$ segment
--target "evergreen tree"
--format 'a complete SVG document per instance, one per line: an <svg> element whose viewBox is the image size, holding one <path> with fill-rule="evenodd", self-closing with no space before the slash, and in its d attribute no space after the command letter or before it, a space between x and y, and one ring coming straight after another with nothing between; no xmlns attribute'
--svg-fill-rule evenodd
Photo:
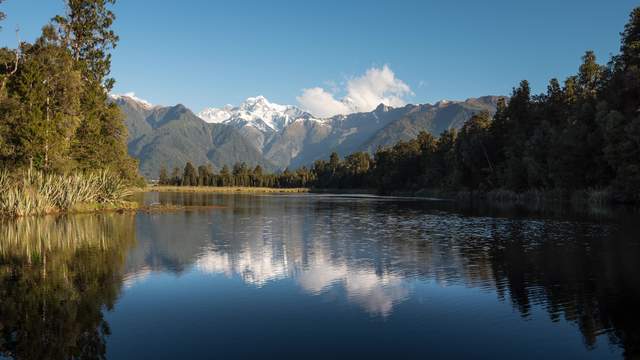
<svg viewBox="0 0 640 360"><path fill-rule="evenodd" d="M177 167L176 167L172 170L171 177L171 181L172 185L178 186L182 184L182 179L180 175L180 169Z"/></svg>
<svg viewBox="0 0 640 360"><path fill-rule="evenodd" d="M221 170L220 173L220 181L218 185L221 186L232 186L231 175L228 165L224 165Z"/></svg>
<svg viewBox="0 0 640 360"><path fill-rule="evenodd" d="M612 182L615 189L618 200L635 201L640 201L640 152L640 7L633 10L622 34L620 54L611 60L608 78L608 82L603 92L608 105L607 111L600 111L599 124L603 129L605 140L604 157L614 173Z"/></svg>
<svg viewBox="0 0 640 360"><path fill-rule="evenodd" d="M204 165L200 165L198 168L198 178L197 185L200 186L208 186L211 184L211 180L213 176L212 170L210 166Z"/></svg>
<svg viewBox="0 0 640 360"><path fill-rule="evenodd" d="M488 147L489 148L491 117L488 112L483 112L473 116L463 125L456 142L457 165L460 176L461 185L467 188L474 189L485 189L494 184L487 184L486 181L490 181L491 175L494 171L494 166L489 155Z"/></svg>
<svg viewBox="0 0 640 360"><path fill-rule="evenodd" d="M159 173L159 184L162 185L168 185L169 183L169 176L168 178L167 170L165 166L161 166Z"/></svg>
<svg viewBox="0 0 640 360"><path fill-rule="evenodd" d="M0 164L14 168L32 166L46 171L61 172L78 169L82 170L111 169L130 180L138 180L136 162L128 156L126 147L127 133L120 110L108 101L107 95L114 81L105 77L109 74L110 62L109 50L115 46L117 39L111 28L115 16L107 7L113 4L113 0L66 0L67 14L53 18L53 24L44 26L42 35L32 44L22 43L16 50L0 49Z"/></svg>
<svg viewBox="0 0 640 360"><path fill-rule="evenodd" d="M113 88L114 80L106 77L110 74L111 57L110 50L116 46L118 39L111 27L115 19L115 15L109 8L116 0L66 0L66 14L54 17L53 21L57 28L62 43L69 51L76 63L76 68L82 74L83 86L80 100L82 117L72 143L72 153L79 166L84 169L111 168L118 171L122 176L132 179L137 178L137 163L128 156L126 147L127 131L123 121L123 115L116 105L108 101L107 94Z"/></svg>
<svg viewBox="0 0 640 360"><path fill-rule="evenodd" d="M259 165L255 165L257 166L253 169L252 176L253 180L252 182L252 186L262 187L264 183L263 174L263 170L261 166Z"/></svg>
<svg viewBox="0 0 640 360"><path fill-rule="evenodd" d="M19 167L31 165L47 171L63 171L71 168L69 143L79 122L78 116L81 84L79 73L74 70L74 63L67 50L59 45L59 40L52 27L45 26L41 37L33 45L23 44L21 52L23 56L17 69L7 83L8 93L0 109L5 125L3 140L2 162L8 165Z"/></svg>
<svg viewBox="0 0 640 360"><path fill-rule="evenodd" d="M459 182L458 177L458 173L456 169L456 144L458 137L458 133L455 129L444 131L438 139L433 161L431 163L430 175L428 177L430 187L434 187L449 190L451 190L457 187Z"/></svg>
<svg viewBox="0 0 640 360"><path fill-rule="evenodd" d="M66 0L66 14L55 16L52 21L57 25L65 46L69 48L74 58L78 63L83 74L90 83L99 84L108 92L113 88L114 80L106 77L110 74L111 58L110 50L116 47L119 38L111 28L115 19L115 15L108 7L115 4L115 0Z"/></svg>
<svg viewBox="0 0 640 360"><path fill-rule="evenodd" d="M182 186L197 186L198 184L198 178L197 176L195 167L193 166L191 162L187 162L184 169L182 179Z"/></svg>

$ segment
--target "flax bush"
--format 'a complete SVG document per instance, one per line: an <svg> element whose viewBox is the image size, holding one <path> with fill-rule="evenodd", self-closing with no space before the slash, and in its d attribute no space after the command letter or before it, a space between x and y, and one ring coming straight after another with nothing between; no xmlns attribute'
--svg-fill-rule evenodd
<svg viewBox="0 0 640 360"><path fill-rule="evenodd" d="M126 181L109 171L105 170L88 173L74 173L65 175L53 174L47 174L30 168L25 171L13 174L5 169L0 169L0 215L9 216L25 216L67 211L77 205L94 203L101 204L114 204L122 200L130 194L130 189Z"/></svg>

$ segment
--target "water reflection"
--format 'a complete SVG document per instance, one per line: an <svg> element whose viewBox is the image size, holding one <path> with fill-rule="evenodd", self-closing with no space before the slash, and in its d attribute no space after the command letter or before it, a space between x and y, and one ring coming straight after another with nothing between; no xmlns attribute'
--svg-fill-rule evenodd
<svg viewBox="0 0 640 360"><path fill-rule="evenodd" d="M638 355L638 325L632 319L638 314L637 303L640 298L640 285L637 273L640 250L636 222L605 223L581 219L526 218L516 219L462 215L413 203L327 198L290 197L286 198L200 195L180 194L178 199L164 193L156 201L176 201L194 204L209 202L227 204L229 209L212 212L182 214L170 216L156 215L139 219L138 232L144 252L136 256L142 267L130 262L129 267L181 272L193 264L198 271L239 277L256 288L280 279L291 278L306 293L321 296L328 292L342 291L345 298L371 315L385 317L392 315L394 308L411 297L413 284L417 282L433 282L439 286L459 285L496 292L498 300L510 302L523 318L531 317L531 308L539 304L544 307L552 321L574 323L580 328L586 347L593 347L598 336L606 336L611 342L625 349L627 356Z"/></svg>
<svg viewBox="0 0 640 360"><path fill-rule="evenodd" d="M148 194L145 202L175 202L189 205L222 204L224 209L191 212L37 218L0 222L0 355L15 358L105 358L108 353L106 345L131 349L139 339L110 343L111 326L105 319L106 313L124 312L129 322L119 319L121 334L134 323L146 330L158 325L147 317L128 319L165 300L162 315L177 320L191 312L194 318L219 319L222 304L246 301L231 290L215 305L207 305L214 295L204 296L201 288L217 286L222 292L241 282L251 291L254 310L270 312L265 318L283 322L284 337L296 337L298 329L288 323L331 317L334 312L350 317L330 324L329 335L339 326L353 331L364 317L364 327L376 329L378 336L393 338L393 342L379 342L395 351L406 350L399 344L436 343L453 351L455 339L441 337L450 325L458 334L469 328L478 335L503 328L508 340L530 339L532 334L488 311L489 324L472 317L479 291L493 301L514 309L520 323L545 319L583 338L581 348L597 355L640 357L640 310L640 279L637 275L640 256L639 225L636 214L605 221L580 217L503 216L471 209L455 210L446 204L306 196L242 196L191 194ZM421 300L425 293L445 293L447 289L457 289L452 302L438 305L446 323L429 322L423 317L435 308ZM175 284L163 283L168 299L159 299L136 290L169 273ZM279 318L281 301L316 305L314 312L295 312L284 321ZM202 334L198 330L174 324L194 352ZM210 332L216 332L222 344L246 332L234 333L227 322L222 332L212 319ZM243 330L259 327L260 320L233 315ZM484 350L507 347L504 343L489 337ZM260 333L246 341L283 341ZM182 298L194 298L191 309L179 305ZM148 335L151 341L162 343L163 337ZM597 347L604 341L613 347L609 350ZM436 332L421 331L429 325L436 326ZM565 351L567 356L579 356L575 349ZM118 302L127 297L138 306ZM309 299L323 299L323 308ZM172 334L173 326L157 330ZM363 345L353 342L351 352ZM367 341L370 350L376 338ZM539 345L543 354L548 343ZM309 346L300 338L300 347ZM516 350L508 355L523 355Z"/></svg>
<svg viewBox="0 0 640 360"><path fill-rule="evenodd" d="M126 215L112 215L94 216L57 217L29 218L0 222L0 356L21 359L35 359L104 358L106 351L106 338L110 333L110 326L104 319L103 310L111 311L120 293L126 251L134 244L134 217Z"/></svg>

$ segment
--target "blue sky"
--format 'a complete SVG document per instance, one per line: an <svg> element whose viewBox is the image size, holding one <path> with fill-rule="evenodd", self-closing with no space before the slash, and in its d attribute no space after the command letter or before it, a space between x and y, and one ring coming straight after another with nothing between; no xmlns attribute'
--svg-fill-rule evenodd
<svg viewBox="0 0 640 360"><path fill-rule="evenodd" d="M400 0L390 1L303 1L119 0L114 9L118 17L115 27L122 40L114 52L112 74L117 80L115 93L133 92L152 103L169 105L181 102L197 112L206 106L221 106L228 103L237 104L247 97L260 94L277 103L296 104L306 88L321 88L329 96L341 101L353 79L366 80L364 74L370 69L382 70L385 64L393 75L392 83L406 85L409 90L395 95L410 103L433 102L442 99L459 99L490 94L508 94L521 79L528 79L536 92L543 91L549 78L563 78L575 72L585 50L593 49L603 64L619 47L619 36L632 8L639 5L637 0L593 1L585 0L555 0L515 1L511 0L457 1ZM14 28L19 24L22 39L34 40L44 22L63 10L63 0L6 0L1 7L7 14L0 37L0 46L15 46Z"/></svg>

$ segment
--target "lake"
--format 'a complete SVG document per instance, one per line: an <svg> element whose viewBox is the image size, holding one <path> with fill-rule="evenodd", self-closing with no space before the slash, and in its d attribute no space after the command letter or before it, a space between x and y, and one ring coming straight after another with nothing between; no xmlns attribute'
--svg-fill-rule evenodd
<svg viewBox="0 0 640 360"><path fill-rule="evenodd" d="M347 358L516 358L611 359L640 357L640 216L631 212L571 213L461 207L447 202L387 198L320 195L261 195L146 193L142 202L192 205L219 205L223 208L176 212L118 213L31 218L0 221L0 354L2 358L34 359L93 358L128 359Z"/></svg>

